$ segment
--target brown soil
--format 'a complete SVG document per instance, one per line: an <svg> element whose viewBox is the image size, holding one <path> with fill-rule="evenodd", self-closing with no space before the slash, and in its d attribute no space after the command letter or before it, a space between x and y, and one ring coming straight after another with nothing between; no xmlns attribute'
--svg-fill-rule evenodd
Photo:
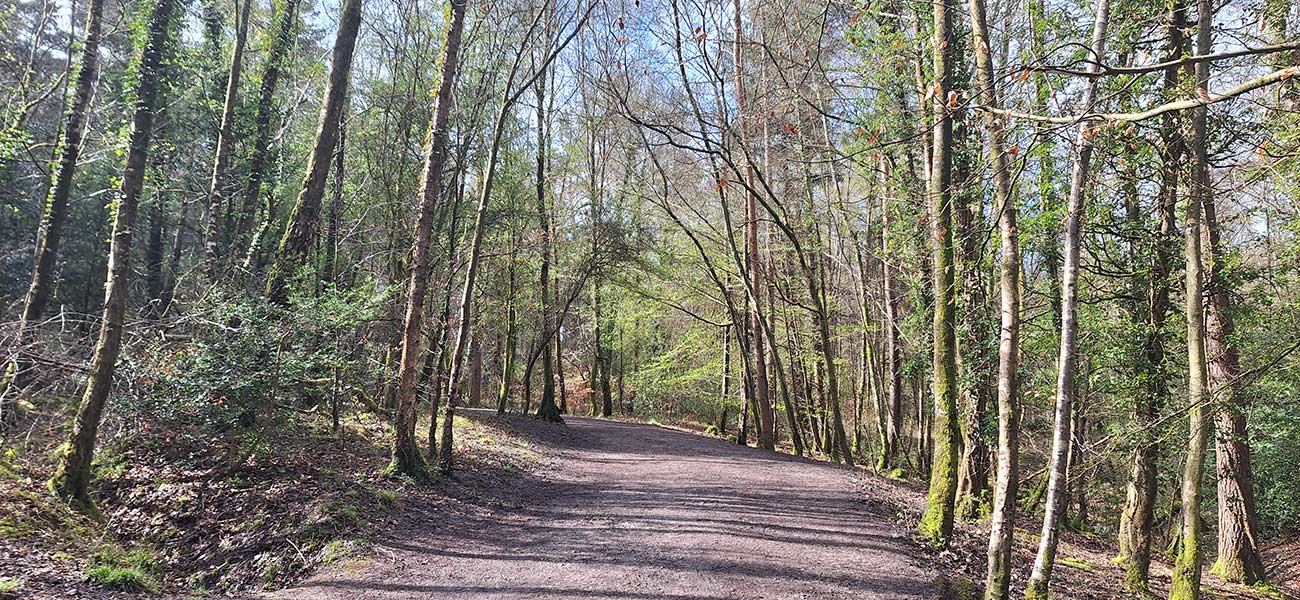
<svg viewBox="0 0 1300 600"><path fill-rule="evenodd" d="M515 431L543 449L546 463L538 472L499 482L473 511L413 510L411 521L376 543L373 557L334 564L304 584L269 596L287 599L424 598L591 598L697 600L731 598L930 598L937 572L880 503L868 503L854 487L855 471L654 426L569 417L567 427L540 423Z"/></svg>

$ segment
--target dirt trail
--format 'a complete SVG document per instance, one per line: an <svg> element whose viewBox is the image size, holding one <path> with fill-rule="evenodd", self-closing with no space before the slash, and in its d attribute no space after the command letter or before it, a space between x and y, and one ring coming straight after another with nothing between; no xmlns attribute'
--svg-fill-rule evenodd
<svg viewBox="0 0 1300 600"><path fill-rule="evenodd" d="M480 514L455 516L406 529L377 544L374 558L332 566L299 587L281 591L274 598L314 599L403 598L493 599L560 599L579 598L695 600L745 599L932 598L933 571L922 566L902 532L885 517L872 513L851 486L852 471L659 427L571 417L565 435L546 433L561 428L538 424L536 442L551 459L539 475L522 477L491 493L498 503Z"/></svg>

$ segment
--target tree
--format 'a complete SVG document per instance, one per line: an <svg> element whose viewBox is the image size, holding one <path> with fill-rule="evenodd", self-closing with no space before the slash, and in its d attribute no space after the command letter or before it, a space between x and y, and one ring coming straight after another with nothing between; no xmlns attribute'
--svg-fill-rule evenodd
<svg viewBox="0 0 1300 600"><path fill-rule="evenodd" d="M398 373L397 408L389 472L426 480L429 474L415 441L417 390L422 343L425 298L431 269L429 255L434 217L442 200L443 190L442 180L448 153L448 123L458 69L465 15L465 0L451 0L451 15L440 58L441 68L438 88L435 94L434 116L430 123L427 146L419 191L420 202L412 238L400 361ZM462 331L469 325L463 322ZM463 339L456 343L463 345Z"/></svg>
<svg viewBox="0 0 1300 600"><path fill-rule="evenodd" d="M1093 123L1085 122L1077 126L1074 163L1071 173L1061 283L1061 328L1053 435L1050 459L1047 498L1039 546L1026 594L1027 600L1046 599L1059 538L1059 525L1067 504L1068 486L1067 473L1073 436L1072 430L1077 371L1077 306L1080 241L1087 182L1095 133ZM1096 4L1096 15L1093 30L1089 71L1096 74L1105 55L1105 44L1110 13L1109 0L1099 0ZM1084 84L1082 103L1084 110L1092 110L1095 103L1098 85L1097 78L1091 76Z"/></svg>
<svg viewBox="0 0 1300 600"><path fill-rule="evenodd" d="M757 406L760 446L767 449L774 449L774 414L772 410L762 329L763 322L761 299L764 282L758 251L758 233L759 227L754 176L754 166L746 145L748 141L748 120L752 118L746 111L745 79L742 28L742 13L740 0L733 0L732 14L735 33L733 51L733 61L735 94L738 116L738 141L742 151L743 176L747 184L745 196L746 218L746 251L751 303L749 317L755 393L757 400Z"/></svg>
<svg viewBox="0 0 1300 600"><path fill-rule="evenodd" d="M993 205L998 218L1001 252L999 265L1000 283L1000 323L997 394L998 434L996 481L993 492L985 590L986 600L1005 600L1009 599L1019 471L1020 406L1019 397L1021 295L1020 284L1021 258L1017 215L1004 129L994 113L984 112L981 121L988 159L993 179ZM969 8L976 63L977 99L987 107L999 108L1000 104L994 81L994 68L984 0L969 0Z"/></svg>
<svg viewBox="0 0 1300 600"><path fill-rule="evenodd" d="M253 0L244 0L239 12L239 19L232 48L221 118L207 199L207 222L204 234L205 238L203 268L205 276L212 280L217 274L223 207L228 189L229 161L236 138L234 129L244 52Z"/></svg>
<svg viewBox="0 0 1300 600"><path fill-rule="evenodd" d="M953 52L951 48L952 0L938 0L933 7L933 67L936 79L932 103L934 126L932 136L930 189L931 207L931 232L934 294L932 383L935 439L926 507L919 526L920 532L935 546L947 545L953 531L959 447L959 431L956 394L956 312L951 175L952 167L952 123L951 106L956 104L957 92L951 89Z"/></svg>
<svg viewBox="0 0 1300 600"><path fill-rule="evenodd" d="M245 252L244 267L253 266L261 236L273 220L274 202L269 196L259 211L258 202L261 195L273 141L272 121L277 111L274 101L274 96L285 67L286 56L293 42L298 8L301 0L278 0L279 4L274 28L269 41L270 49L264 64L255 111L255 131L242 204L236 215L238 226L231 236L234 252ZM254 231L257 216L260 211L262 218Z"/></svg>
<svg viewBox="0 0 1300 600"><path fill-rule="evenodd" d="M101 324L88 379L68 440L58 451L58 464L50 482L51 489L62 498L92 510L88 489L97 433L105 404L111 391L125 325L131 246L140 195L143 187L153 129L163 58L173 18L174 0L157 0L151 9L145 41L139 62L135 92L135 104L125 167L115 201L115 209Z"/></svg>
<svg viewBox="0 0 1300 600"><path fill-rule="evenodd" d="M0 431L14 425L18 388L22 388L27 368L20 359L29 329L37 324L44 314L52 293L57 259L68 211L68 204L81 152L97 69L102 32L102 17L104 0L91 0L87 7L84 38L74 78L76 82L57 149L58 158L37 236L36 253L33 263L31 282L24 301L12 354L0 373Z"/></svg>
<svg viewBox="0 0 1300 600"><path fill-rule="evenodd" d="M289 280L307 261L308 255L318 237L320 228L319 219L328 176L339 134L338 124L344 111L354 49L361 22L361 0L345 0L342 6L338 28L332 52L332 62L313 147L300 193L293 208L269 275L266 290L268 299L275 304L283 305L287 303Z"/></svg>
<svg viewBox="0 0 1300 600"><path fill-rule="evenodd" d="M1191 135L1192 170L1185 222L1185 243L1186 311L1189 379L1187 384L1189 431L1188 449L1183 475L1181 499L1182 522L1170 591L1170 600L1197 600L1200 596L1201 574L1201 489L1210 423L1207 414L1209 404L1206 329L1204 298L1204 276L1202 237L1202 213L1206 199L1211 194L1207 142L1207 109L1202 106L1192 110L1190 127ZM1196 50L1197 54L1208 54L1211 46L1211 30L1213 15L1209 0L1197 0ZM1193 69L1197 94L1208 94L1209 62L1200 62Z"/></svg>
<svg viewBox="0 0 1300 600"><path fill-rule="evenodd" d="M1141 381L1133 407L1134 423L1140 430L1131 461L1129 482L1119 528L1119 555L1126 569L1127 587L1141 594L1148 589L1154 511L1158 493L1157 482L1158 435L1155 430L1161 407L1167 404L1169 392L1165 376L1165 327L1170 301L1170 276L1173 258L1171 243L1174 232L1180 168L1183 154L1183 143L1175 114L1161 116L1161 176L1158 200L1158 221L1152 242L1145 311L1135 315L1144 331L1140 357ZM1185 43L1182 28L1186 17L1185 8L1175 3L1170 6L1166 18L1166 58L1173 60L1182 55ZM1169 67L1163 74L1165 96L1172 96L1177 90L1179 67ZM1135 198L1129 211L1135 217L1139 210Z"/></svg>

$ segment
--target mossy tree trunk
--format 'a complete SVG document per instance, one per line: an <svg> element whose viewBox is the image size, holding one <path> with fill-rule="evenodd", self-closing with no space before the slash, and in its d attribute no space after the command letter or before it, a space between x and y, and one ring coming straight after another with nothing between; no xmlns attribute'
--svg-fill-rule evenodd
<svg viewBox="0 0 1300 600"><path fill-rule="evenodd" d="M174 0L157 0L151 10L145 44L139 62L134 105L126 162L116 199L101 325L84 394L74 419L70 436L58 452L56 469L49 486L59 497L86 507L90 507L89 484L98 428L111 390L124 331L129 288L131 246L152 136L163 58L173 20Z"/></svg>
<svg viewBox="0 0 1300 600"><path fill-rule="evenodd" d="M332 60L312 151L308 159L307 171L271 268L265 293L272 303L283 306L287 304L291 279L297 275L298 270L309 263L309 255L319 236L320 226L319 220L334 150L339 140L339 123L345 107L354 51L361 22L361 0L345 0L342 5L338 28L332 51Z"/></svg>
<svg viewBox="0 0 1300 600"><path fill-rule="evenodd" d="M244 0L239 15L229 66L223 106L207 199L207 222L204 234L205 238L203 265L205 276L212 280L216 275L219 248L221 244L222 213L228 184L227 180L230 157L235 141L234 123L238 106L238 93L242 71L244 50L246 43L250 16L253 0Z"/></svg>
<svg viewBox="0 0 1300 600"><path fill-rule="evenodd" d="M933 118L930 181L931 212L930 217L933 283L934 287L932 381L934 425L934 440L926 507L919 526L920 533L934 546L945 546L952 537L960 445L957 401L956 346L956 308L951 177L952 171L952 116L949 109L949 96L956 97L956 90L951 90L953 51L951 47L952 0L939 0L933 4L933 65L936 81L932 102Z"/></svg>
<svg viewBox="0 0 1300 600"><path fill-rule="evenodd" d="M415 441L417 386L422 345L425 298L430 277L430 250L434 217L442 200L444 171L448 156L449 118L458 70L465 11L465 0L451 0L451 17L440 58L439 86L435 96L434 114L429 127L428 145L421 177L419 206L413 234L407 291L407 304L403 327L402 346L398 374L397 408L389 471L422 479L428 477L427 467ZM461 338L457 343L463 345L466 340ZM463 330L469 323L461 323Z"/></svg>
<svg viewBox="0 0 1300 600"><path fill-rule="evenodd" d="M98 52L102 37L102 19L104 0L91 0L87 7L85 32L75 73L72 77L75 81L70 106L65 116L62 136L56 149L57 161L38 231L30 285L24 300L16 337L9 357L0 369L0 431L15 423L18 389L24 387L30 366L22 358L30 331L44 315L52 294L57 258L68 211L68 205L83 143L98 63Z"/></svg>

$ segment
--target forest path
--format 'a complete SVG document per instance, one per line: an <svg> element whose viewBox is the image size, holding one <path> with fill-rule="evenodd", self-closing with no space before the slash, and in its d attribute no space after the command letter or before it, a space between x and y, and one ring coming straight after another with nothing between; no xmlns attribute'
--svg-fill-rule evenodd
<svg viewBox="0 0 1300 600"><path fill-rule="evenodd" d="M303 585L276 593L275 598L315 599L400 598L496 599L567 599L571 598L697 600L746 599L933 598L930 586L935 574L921 565L904 533L886 517L872 512L852 484L854 471L660 427L567 416L568 428L539 423L527 427L548 462L539 474L524 475L491 492L494 505L478 514L456 515L399 530L377 544L375 557L331 566Z"/></svg>

